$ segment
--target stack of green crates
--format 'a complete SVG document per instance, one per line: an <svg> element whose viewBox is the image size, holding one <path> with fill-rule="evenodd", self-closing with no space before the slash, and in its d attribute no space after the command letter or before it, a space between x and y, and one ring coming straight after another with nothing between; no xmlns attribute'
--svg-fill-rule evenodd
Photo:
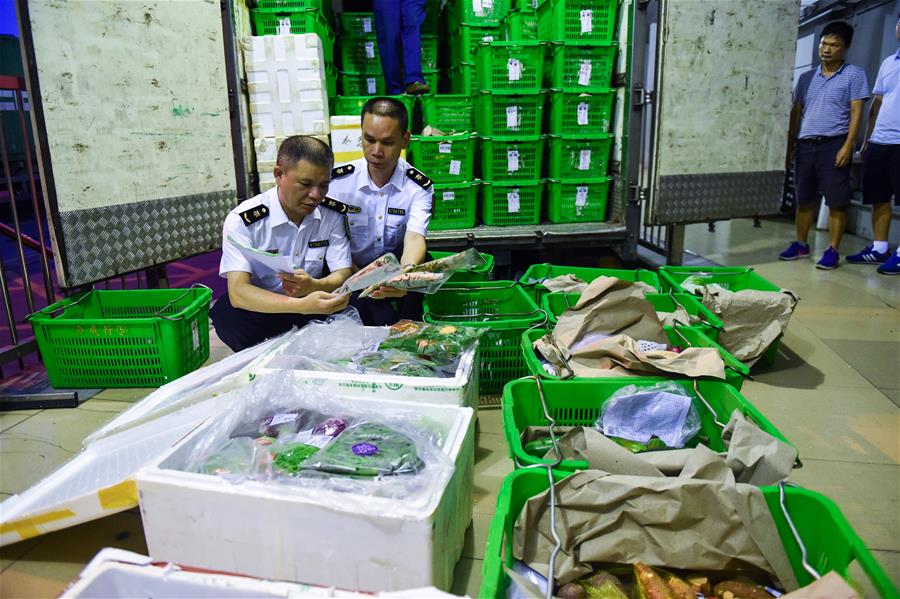
<svg viewBox="0 0 900 599"><path fill-rule="evenodd" d="M364 12L345 12L340 14L341 37L340 42L342 66L341 77L343 96L364 96L383 95L385 91L385 82L382 73L379 48L376 38L374 13Z"/></svg>
<svg viewBox="0 0 900 599"><path fill-rule="evenodd" d="M321 39L326 67L333 64L335 36L330 26L330 4L321 0L258 0L257 7L250 11L254 34L258 36L267 35L296 34L316 34Z"/></svg>
<svg viewBox="0 0 900 599"><path fill-rule="evenodd" d="M474 227L479 184L474 175L475 154L478 138L472 132L447 135L417 135L411 137L408 152L408 158L411 164L429 176L433 182L432 216L429 227L433 230L442 230Z"/></svg>

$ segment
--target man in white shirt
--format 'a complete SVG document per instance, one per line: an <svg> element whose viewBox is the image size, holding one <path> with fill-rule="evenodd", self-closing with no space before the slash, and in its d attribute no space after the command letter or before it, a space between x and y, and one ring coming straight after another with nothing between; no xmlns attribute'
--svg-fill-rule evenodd
<svg viewBox="0 0 900 599"><path fill-rule="evenodd" d="M361 117L364 158L336 168L332 172L331 194L347 206L347 222L354 268L362 267L386 253L395 253L403 266L414 266L424 261L427 253L426 236L430 218L433 192L431 180L399 156L409 143L408 112L404 105L393 98L373 98L364 105ZM354 298L351 302L359 311L364 323L368 325L391 324L402 318L421 319L422 295L384 286L371 300Z"/></svg>
<svg viewBox="0 0 900 599"><path fill-rule="evenodd" d="M328 145L312 136L294 136L286 139L280 147L274 169L276 187L242 203L229 213L224 222L220 276L227 278L228 290L209 311L219 338L236 352L286 331L293 326L303 326L315 315L331 314L348 306L349 295L338 296L331 293L349 277L352 265L342 212L347 208L327 196L334 155ZM293 272L278 272L242 252L239 246L287 257L294 268ZM331 274L325 274L326 264Z"/></svg>

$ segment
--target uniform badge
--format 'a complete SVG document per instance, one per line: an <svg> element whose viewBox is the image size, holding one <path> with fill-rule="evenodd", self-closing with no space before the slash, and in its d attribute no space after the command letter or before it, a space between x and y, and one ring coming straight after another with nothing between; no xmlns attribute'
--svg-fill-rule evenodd
<svg viewBox="0 0 900 599"><path fill-rule="evenodd" d="M238 214L244 223L244 224L248 226L269 216L269 210L266 205L262 204L260 205L249 209Z"/></svg>
<svg viewBox="0 0 900 599"><path fill-rule="evenodd" d="M395 208L388 208L387 213L391 215L395 215L402 216L406 215L406 211L405 209Z"/></svg>
<svg viewBox="0 0 900 599"><path fill-rule="evenodd" d="M432 180L426 176L421 172L415 168L411 167L407 169L406 173L409 178L424 189L429 189L432 185Z"/></svg>
<svg viewBox="0 0 900 599"><path fill-rule="evenodd" d="M308 241L308 248L316 248L327 247L329 246L329 242L328 238L323 240Z"/></svg>
<svg viewBox="0 0 900 599"><path fill-rule="evenodd" d="M351 174L355 172L355 166L352 164L348 164L333 168L331 174L331 178L334 179L340 178Z"/></svg>

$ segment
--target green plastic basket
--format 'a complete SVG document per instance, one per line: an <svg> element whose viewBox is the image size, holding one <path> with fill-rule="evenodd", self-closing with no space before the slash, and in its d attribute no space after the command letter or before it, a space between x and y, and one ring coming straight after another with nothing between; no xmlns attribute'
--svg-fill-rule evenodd
<svg viewBox="0 0 900 599"><path fill-rule="evenodd" d="M488 182L483 182L482 220L485 225L496 226L530 225L539 223L543 188L543 181L532 181L512 184L495 184Z"/></svg>
<svg viewBox="0 0 900 599"><path fill-rule="evenodd" d="M468 62L475 63L478 49L482 43L488 43L503 40L501 28L495 27L478 27L465 24L460 24L454 28L449 37L450 45L450 60L452 65L461 62Z"/></svg>
<svg viewBox="0 0 900 599"><path fill-rule="evenodd" d="M642 388L652 387L664 380L651 377L617 377L609 378L542 381L541 387L548 412L557 426L566 427L570 426L593 427L600 416L602 406L621 388L632 385ZM695 398L692 403L700 417L701 429L697 436L688 443L689 448L701 443L717 453L727 451L722 439L722 430L735 410L769 434L786 443L791 444L776 427L731 385L711 380L699 380L695 389L691 379L669 380ZM502 406L502 421L510 456L518 468L541 464L553 464L554 460L548 459L527 450L522 441L527 427L546 427L550 425L545 415L537 382L531 377L511 382L504 387ZM589 469L587 460L566 459L553 468L569 471Z"/></svg>
<svg viewBox="0 0 900 599"><path fill-rule="evenodd" d="M372 95L366 95L356 96L344 95L335 97L333 113L336 115L342 115L361 116L362 111L364 104L374 96ZM381 96L391 98L402 102L406 107L408 112L410 125L412 123L413 111L415 100L415 96L401 95Z"/></svg>
<svg viewBox="0 0 900 599"><path fill-rule="evenodd" d="M501 24L501 38L509 41L532 40L536 40L540 39L539 34L537 13L532 10L515 9L509 11Z"/></svg>
<svg viewBox="0 0 900 599"><path fill-rule="evenodd" d="M434 127L446 133L461 132L475 132L474 100L470 94L433 94L420 96L420 101L422 108L424 125Z"/></svg>
<svg viewBox="0 0 900 599"><path fill-rule="evenodd" d="M332 104L337 95L338 72L335 67L329 64L325 64L325 80L326 90L329 100L329 104Z"/></svg>
<svg viewBox="0 0 900 599"><path fill-rule="evenodd" d="M630 282L642 282L658 290L662 288L659 276L655 272L643 269L618 269L553 265L546 263L532 264L519 279L519 283L538 303L549 290L541 284L543 280L560 276L571 274L588 283L601 276L615 277Z"/></svg>
<svg viewBox="0 0 900 599"><path fill-rule="evenodd" d="M480 363L479 367L480 385L480 394L485 395L499 394L506 383L527 374L520 346L522 332L528 328L544 321L545 315L530 298L513 281L488 281L448 284L435 294L426 296L423 307L425 321L430 323L445 322L490 329L480 339L479 347Z"/></svg>
<svg viewBox="0 0 900 599"><path fill-rule="evenodd" d="M437 184L433 186L432 214L429 224L429 230L435 231L457 229L468 229L475 226L478 192L481 182L476 180L470 182L443 184Z"/></svg>
<svg viewBox="0 0 900 599"><path fill-rule="evenodd" d="M611 178L597 178L593 179L571 180L562 181L555 179L548 179L547 219L552 223L595 222L602 222L606 220L607 202Z"/></svg>
<svg viewBox="0 0 900 599"><path fill-rule="evenodd" d="M426 14L425 19L421 27L421 31L422 35L439 35L440 31L441 13L441 0L427 0L426 5Z"/></svg>
<svg viewBox="0 0 900 599"><path fill-rule="evenodd" d="M457 2L448 2L448 19L452 25L467 25L483 27L497 27L510 8L511 0L461 0Z"/></svg>
<svg viewBox="0 0 900 599"><path fill-rule="evenodd" d="M553 135L549 139L549 160L548 175L552 178L566 180L605 177L607 173L609 159L613 141L613 135L603 135L588 139L570 136Z"/></svg>
<svg viewBox="0 0 900 599"><path fill-rule="evenodd" d="M581 91L605 91L611 87L613 71L615 67L616 45L612 43L575 44L571 43L553 42L548 49L548 59L545 65L545 76L549 87Z"/></svg>
<svg viewBox="0 0 900 599"><path fill-rule="evenodd" d="M719 333L723 326L721 320L692 295L684 293L656 293L646 295L645 299L652 304L656 312L673 312L680 306L686 311L688 315L700 319L689 327L698 329L713 341L717 341ZM582 294L577 293L553 292L544 295L540 304L547 314L549 324L555 325L560 315L567 310L576 306Z"/></svg>
<svg viewBox="0 0 900 599"><path fill-rule="evenodd" d="M486 260L483 265L464 271L458 271L449 279L448 284L464 282L477 282L488 281L492 279L495 260L494 255L483 252L477 252ZM437 259L447 257L457 252L450 252L428 251L431 255L432 259Z"/></svg>
<svg viewBox="0 0 900 599"><path fill-rule="evenodd" d="M489 91L482 91L477 97L477 103L476 120L478 132L485 136L503 136L507 137L520 136L540 135L542 127L544 106L546 97L546 91L525 94L497 93Z"/></svg>
<svg viewBox="0 0 900 599"><path fill-rule="evenodd" d="M343 68L348 71L362 73L381 74L382 70L378 42L372 38L357 38L345 36L340 39L340 51Z"/></svg>
<svg viewBox="0 0 900 599"><path fill-rule="evenodd" d="M129 290L95 290L61 300L29 316L51 385L56 388L156 387L162 385L198 368L209 357L209 334L208 311L212 292L204 286L188 289Z"/></svg>
<svg viewBox="0 0 900 599"><path fill-rule="evenodd" d="M714 341L702 333L699 329L691 327L666 327L664 329L669 343L676 346L687 347L711 348L718 351L725 365L725 382L739 391L742 387L744 380L749 374L749 369ZM530 375L553 380L562 380L561 377L549 374L544 368L532 345L535 341L550 331L543 329L532 329L523 334L522 341L522 352ZM676 377L673 375L665 377L640 377L651 379L668 380ZM580 380L579 376L568 380ZM639 377L629 377L635 379Z"/></svg>
<svg viewBox="0 0 900 599"><path fill-rule="evenodd" d="M556 41L587 42L612 42L616 36L616 16L619 0L544 0L537 9L539 35L542 39Z"/></svg>
<svg viewBox="0 0 900 599"><path fill-rule="evenodd" d="M422 70L425 81L429 86L431 90L438 90L439 86L440 74L440 69L427 69L423 68Z"/></svg>
<svg viewBox="0 0 900 599"><path fill-rule="evenodd" d="M296 11L282 11L278 9L254 9L250 11L254 34L258 36L265 35L277 35L288 30L292 34L304 34L309 33L318 35L322 41L323 53L326 62L334 61L334 53L335 37L327 22L319 10L313 8Z"/></svg>
<svg viewBox="0 0 900 599"><path fill-rule="evenodd" d="M591 138L604 135L611 130L613 115L613 107L616 93L613 89L589 93L577 91L565 91L558 89L551 89L549 95L550 108L549 129L552 134L575 136L583 138Z"/></svg>
<svg viewBox="0 0 900 599"><path fill-rule="evenodd" d="M383 76L379 73L363 73L343 71L341 75L343 94L347 96L372 96L385 94L385 81Z"/></svg>
<svg viewBox="0 0 900 599"><path fill-rule="evenodd" d="M474 177L474 159L478 137L473 134L459 134L440 136L411 136L408 148L409 160L411 164L427 175L436 183L460 183L466 181L471 181Z"/></svg>
<svg viewBox="0 0 900 599"><path fill-rule="evenodd" d="M439 43L439 36L431 34L422 34L421 39L421 67L426 70L435 70L439 69L438 55Z"/></svg>
<svg viewBox="0 0 900 599"><path fill-rule="evenodd" d="M821 575L831 570L848 579L851 563L857 562L881 597L897 598L899 592L835 504L823 495L796 487L784 487L784 511L781 506L781 486L759 487L777 527L778 534L799 584L804 587L815 580L804 566L802 549L796 538L802 541L807 560ZM503 567L512 568L515 560L513 553L513 533L516 522L529 499L547 491L550 485L550 476L557 482L573 473L555 470L549 475L545 468L517 470L506 476L499 491L496 510L489 529L482 570L482 582L478 597L482 599L505 599L511 580Z"/></svg>
<svg viewBox="0 0 900 599"><path fill-rule="evenodd" d="M495 41L478 43L476 54L476 69L480 88L495 91L536 92L542 88L544 54L546 45L538 41Z"/></svg>
<svg viewBox="0 0 900 599"><path fill-rule="evenodd" d="M545 136L523 136L515 139L484 137L482 141L482 178L496 184L510 184L518 182L529 182L541 179L545 142Z"/></svg>
<svg viewBox="0 0 900 599"><path fill-rule="evenodd" d="M374 13L366 12L341 12L339 19L340 27L342 36L359 37L375 39L376 33Z"/></svg>
<svg viewBox="0 0 900 599"><path fill-rule="evenodd" d="M448 69L448 73L451 93L455 95L465 95L470 96L478 90L476 71L474 63L468 62L461 62L456 66Z"/></svg>

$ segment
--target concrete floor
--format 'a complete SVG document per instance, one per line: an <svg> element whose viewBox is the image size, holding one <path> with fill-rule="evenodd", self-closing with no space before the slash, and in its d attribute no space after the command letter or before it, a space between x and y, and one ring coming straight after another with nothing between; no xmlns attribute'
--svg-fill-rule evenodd
<svg viewBox="0 0 900 599"><path fill-rule="evenodd" d="M895 582L900 585L900 331L900 277L879 276L872 267L844 265L831 273L814 269L812 261L782 263L774 257L791 240L791 224L781 221L764 221L762 229L754 229L748 220L719 223L715 233L708 233L705 225L688 227L686 248L725 265L752 265L763 277L799 293L801 300L782 345L782 354L776 365L745 384L743 392L800 450L805 466L793 474L790 480L832 497ZM76 452L85 436L145 395L148 390L107 390L75 409L3 413L0 419L0 498L23 491ZM44 597L58 595L99 549L108 545L146 553L139 512L134 510L0 549L0 597ZM469 530L462 560L457 567L453 592L477 597L486 537L501 480L513 467L506 456L499 409L482 409L476 456L474 524ZM847 237L843 253L853 252L866 243L862 239ZM828 243L820 232L813 244L816 257ZM213 359L221 358L228 351L213 340Z"/></svg>

